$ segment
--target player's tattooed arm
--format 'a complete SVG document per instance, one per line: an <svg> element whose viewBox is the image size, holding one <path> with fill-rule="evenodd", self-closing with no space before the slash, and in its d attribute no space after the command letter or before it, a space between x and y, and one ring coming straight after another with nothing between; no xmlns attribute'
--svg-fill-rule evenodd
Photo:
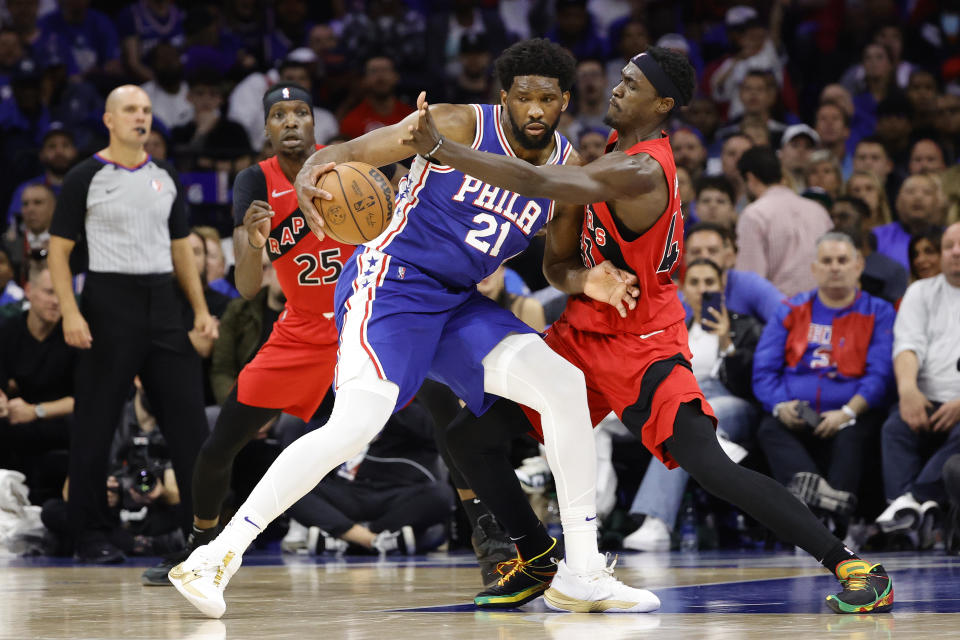
<svg viewBox="0 0 960 640"><path fill-rule="evenodd" d="M300 209L304 214L311 229L316 232L322 228L323 221L313 202L315 198L330 200L332 195L315 187L322 174L333 169L336 164L351 161L359 161L378 167L401 161L417 152L400 142L401 133L418 120L418 114L416 110L399 123L371 131L359 137L341 144L328 146L313 153L304 164L294 181ZM436 122L448 139L470 143L474 137L476 120L474 108L468 105L441 104L434 107Z"/></svg>
<svg viewBox="0 0 960 640"><path fill-rule="evenodd" d="M434 116L433 109L426 101L425 93L421 91L418 101L417 121L404 130L403 144L422 154L431 154L437 161L494 185L530 197L549 198L573 204L587 204L600 201L629 200L651 193L664 186L663 173L658 164L646 155L627 155L621 152L610 153L583 167L574 167L563 165L546 165L536 166L517 158L474 150L468 145L445 137Z"/></svg>

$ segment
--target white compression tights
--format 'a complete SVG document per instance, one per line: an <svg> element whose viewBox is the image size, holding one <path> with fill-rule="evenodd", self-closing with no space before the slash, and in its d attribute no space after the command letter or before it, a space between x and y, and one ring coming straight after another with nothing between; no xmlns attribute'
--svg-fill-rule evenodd
<svg viewBox="0 0 960 640"><path fill-rule="evenodd" d="M483 359L485 391L523 404L540 413L546 454L555 480L565 540L567 565L574 571L585 571L590 561L597 555L595 491L596 485L596 458L594 437L591 428L583 373L548 347L542 339L532 334L510 335L503 340Z"/></svg>
<svg viewBox="0 0 960 640"><path fill-rule="evenodd" d="M399 391L398 386L377 376L372 364L368 362L361 375L342 384L336 395L331 417L324 426L300 437L284 450L270 467L218 539L241 553L268 524L316 486L324 476L334 468L361 452L382 429L394 410Z"/></svg>

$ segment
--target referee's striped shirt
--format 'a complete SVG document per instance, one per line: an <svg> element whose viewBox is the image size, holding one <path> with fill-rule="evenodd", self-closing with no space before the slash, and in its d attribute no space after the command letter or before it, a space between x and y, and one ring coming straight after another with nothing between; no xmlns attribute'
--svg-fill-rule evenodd
<svg viewBox="0 0 960 640"><path fill-rule="evenodd" d="M94 273L149 274L167 274L172 272L171 240L189 236L189 221L182 188L174 170L167 162L150 158L135 167L124 167L95 154L70 170L65 176L51 225L51 234L75 241L84 233L89 255L89 271Z"/></svg>

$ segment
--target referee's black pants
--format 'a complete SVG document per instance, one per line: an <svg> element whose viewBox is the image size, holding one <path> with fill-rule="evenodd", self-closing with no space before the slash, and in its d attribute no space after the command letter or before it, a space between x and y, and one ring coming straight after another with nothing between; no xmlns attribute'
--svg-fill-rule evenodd
<svg viewBox="0 0 960 640"><path fill-rule="evenodd" d="M80 306L93 338L92 348L80 352L75 372L75 413L72 427L69 472L69 518L78 541L101 534L115 526L106 503L106 482L111 444L134 377L139 375L159 428L165 437L179 488L183 527L188 528L192 522L191 493L192 470L197 453L208 434L203 402L201 362L188 338L175 288L177 284L171 274L139 276L116 274L91 273L87 277Z"/></svg>

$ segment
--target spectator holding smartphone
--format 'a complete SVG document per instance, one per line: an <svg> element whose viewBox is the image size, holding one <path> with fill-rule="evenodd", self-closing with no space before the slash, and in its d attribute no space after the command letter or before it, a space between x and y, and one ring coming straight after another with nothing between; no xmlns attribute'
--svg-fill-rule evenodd
<svg viewBox="0 0 960 640"><path fill-rule="evenodd" d="M810 506L832 513L838 525L856 508L855 492L860 482L865 444L881 425L892 380L891 350L893 339L894 310L890 303L863 292L858 285L865 261L848 234L829 231L818 240L812 269L818 288L792 297L766 326L754 356L753 390L768 413L759 424L758 439L768 459L773 476Z"/></svg>
<svg viewBox="0 0 960 640"><path fill-rule="evenodd" d="M738 392L750 396L749 386L738 389L737 380L749 380L754 349L762 329L761 322L752 316L738 314L726 308L723 291L723 272L715 262L704 258L697 258L688 262L684 275L683 294L692 311L687 320L693 372L718 420L718 437L723 448L732 459L739 462L746 454L746 450L738 444L747 440L758 413L756 406L749 398L738 397ZM624 539L624 548L651 551L670 550L670 534L682 501L689 474L682 469L668 470L659 460L653 459L648 467L630 510L631 515L646 515L642 526Z"/></svg>

